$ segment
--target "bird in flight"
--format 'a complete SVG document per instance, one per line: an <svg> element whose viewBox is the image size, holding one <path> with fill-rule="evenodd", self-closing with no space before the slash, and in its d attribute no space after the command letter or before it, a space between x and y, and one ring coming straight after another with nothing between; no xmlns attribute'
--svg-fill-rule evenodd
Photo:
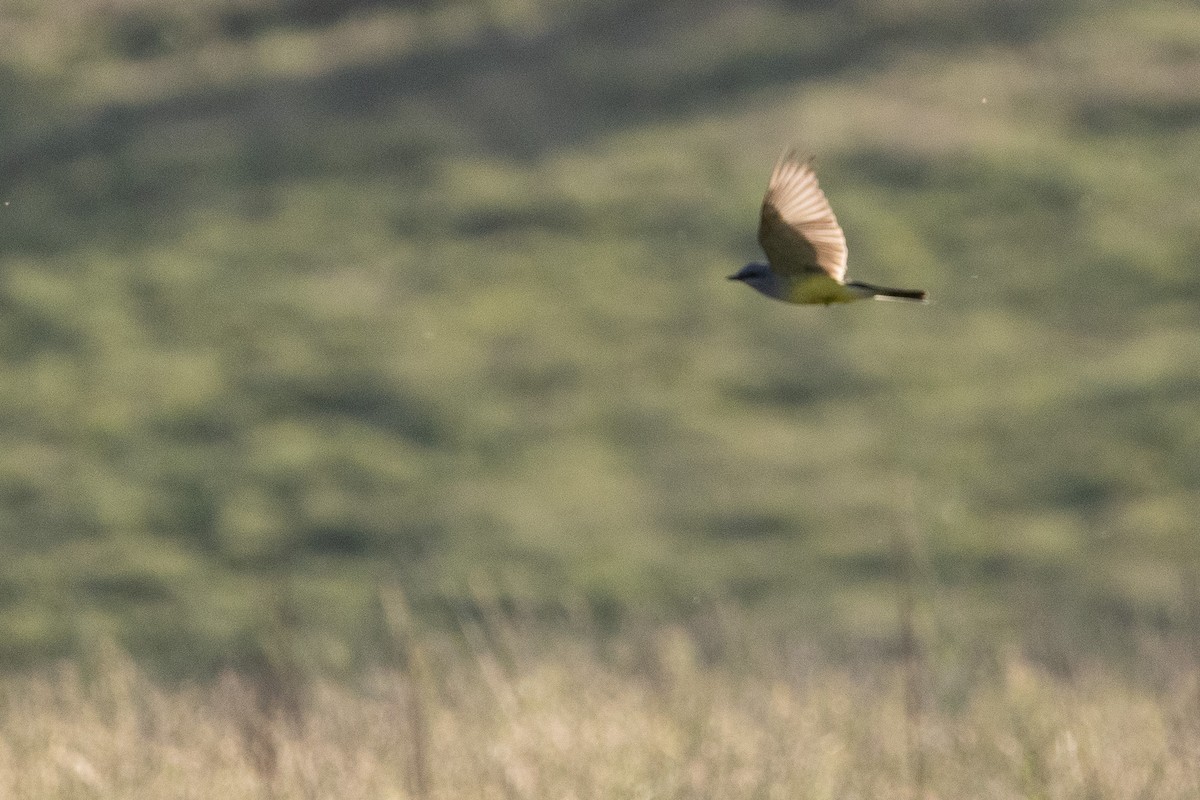
<svg viewBox="0 0 1200 800"><path fill-rule="evenodd" d="M768 263L750 263L728 279L743 282L769 297L796 304L818 304L845 303L863 299L903 300L925 302L926 291L888 288L857 281L845 281L847 250L844 234L818 182L809 159L800 159L794 151L788 151L780 159L773 170L762 206L758 237Z"/></svg>

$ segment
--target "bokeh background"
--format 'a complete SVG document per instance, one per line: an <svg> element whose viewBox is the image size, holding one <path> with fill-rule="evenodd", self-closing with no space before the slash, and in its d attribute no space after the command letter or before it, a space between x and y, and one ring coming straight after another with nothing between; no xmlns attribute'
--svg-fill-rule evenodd
<svg viewBox="0 0 1200 800"><path fill-rule="evenodd" d="M931 637L969 647L1019 646L1050 662L1063 653L1119 657L1148 634L1197 634L1200 491L1200 11L1190 2L963 0L663 2L612 0L2 0L0 21L0 662L19 667L114 644L165 675L205 674L277 640L313 669L350 673L387 655L387 593L400 593L423 624L452 626L484 603L553 625L582 618L601 630L630 620L681 621L707 615L835 652L897 648L897 585L918 586ZM826 309L773 304L722 278L757 257L757 209L774 159L791 145L816 154L824 187L848 235L853 278L929 290L929 306L873 303Z"/></svg>

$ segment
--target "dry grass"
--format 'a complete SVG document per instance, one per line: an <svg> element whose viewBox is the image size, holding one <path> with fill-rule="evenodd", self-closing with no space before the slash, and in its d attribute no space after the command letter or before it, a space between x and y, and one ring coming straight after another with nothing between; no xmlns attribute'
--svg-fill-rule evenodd
<svg viewBox="0 0 1200 800"><path fill-rule="evenodd" d="M165 688L120 658L86 671L72 665L34 676L10 677L0 685L0 796L15 798L221 797L458 798L1076 798L1189 798L1200 796L1200 734L1195 673L1182 662L1131 681L1103 668L1073 670L1070 677L1052 674L1014 654L941 691L932 660L924 668L925 696L918 709L906 700L904 667L882 659L841 666L797 656L702 655L701 640L677 628L605 641L564 638L548 644L481 629L458 644L430 642L407 648L406 668L379 672L352 687L321 682L298 684L280 677L252 679L230 673L211 684Z"/></svg>

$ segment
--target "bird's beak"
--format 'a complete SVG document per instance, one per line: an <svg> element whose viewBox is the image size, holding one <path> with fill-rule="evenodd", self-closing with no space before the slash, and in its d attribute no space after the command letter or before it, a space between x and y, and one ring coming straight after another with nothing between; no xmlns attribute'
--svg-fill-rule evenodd
<svg viewBox="0 0 1200 800"><path fill-rule="evenodd" d="M727 276L727 280L741 280L740 276L735 274Z"/></svg>

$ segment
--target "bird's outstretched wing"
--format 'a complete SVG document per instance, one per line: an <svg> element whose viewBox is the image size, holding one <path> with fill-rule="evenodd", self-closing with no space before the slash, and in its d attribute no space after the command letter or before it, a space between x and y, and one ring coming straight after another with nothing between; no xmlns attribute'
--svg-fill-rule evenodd
<svg viewBox="0 0 1200 800"><path fill-rule="evenodd" d="M775 167L762 206L759 234L759 240L772 270L781 276L799 276L823 273L842 283L846 271L847 251L844 235L824 194L819 187L810 159L800 159L793 150L783 155Z"/></svg>

